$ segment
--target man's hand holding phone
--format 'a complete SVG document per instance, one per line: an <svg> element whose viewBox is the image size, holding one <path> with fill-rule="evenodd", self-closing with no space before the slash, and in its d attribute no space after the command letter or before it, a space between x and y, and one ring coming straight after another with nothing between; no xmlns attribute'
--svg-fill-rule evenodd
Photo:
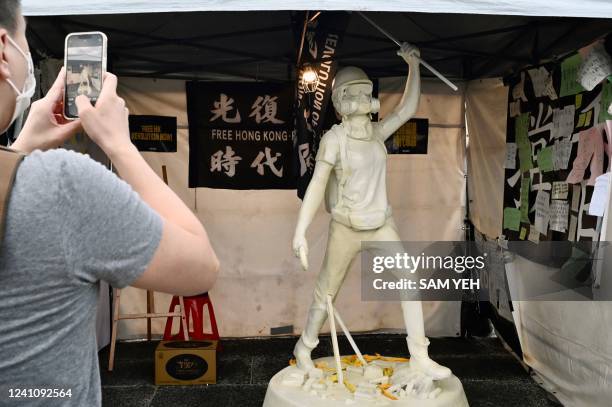
<svg viewBox="0 0 612 407"><path fill-rule="evenodd" d="M95 106L92 105L89 99L84 95L77 96L75 100L82 126L90 138L112 159L113 155L120 152L130 150L135 148L130 139L129 126L129 111L126 106L124 100L118 96L116 92L117 82L117 77L110 73L105 73L100 95Z"/></svg>
<svg viewBox="0 0 612 407"><path fill-rule="evenodd" d="M26 121L16 141L11 147L22 152L29 153L37 149L45 150L60 146L81 129L81 124L80 120L69 121L63 115L63 96L66 71L62 67L54 83L46 95L32 104Z"/></svg>

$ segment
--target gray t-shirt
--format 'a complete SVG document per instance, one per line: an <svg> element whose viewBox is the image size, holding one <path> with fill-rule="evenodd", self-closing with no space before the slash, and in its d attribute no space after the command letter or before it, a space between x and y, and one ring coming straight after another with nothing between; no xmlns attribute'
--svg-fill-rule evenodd
<svg viewBox="0 0 612 407"><path fill-rule="evenodd" d="M81 154L59 149L45 152L36 151L25 158L18 170L7 213L5 236L0 247L0 405L81 406L96 406L102 403L95 331L95 319L100 279L118 288L126 287L144 272L159 244L163 225L162 219L129 186L100 164ZM71 398L28 398L36 393L28 389L71 390ZM26 389L26 397L11 398L11 389Z"/></svg>

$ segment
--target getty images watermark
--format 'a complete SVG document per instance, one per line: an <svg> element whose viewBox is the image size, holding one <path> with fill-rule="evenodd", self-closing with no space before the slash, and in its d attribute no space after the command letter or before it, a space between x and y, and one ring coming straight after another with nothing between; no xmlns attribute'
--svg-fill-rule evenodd
<svg viewBox="0 0 612 407"><path fill-rule="evenodd" d="M611 276L602 276L602 271L610 268L605 265L612 265L612 252L606 242L543 242L538 245L525 241L515 242L505 247L478 244L473 242L367 242L363 241L361 256L362 282L362 300L367 301L427 300L438 301L459 301L467 297L490 302L489 292L494 282L494 291L502 286L513 300L612 300L612 287Z"/></svg>

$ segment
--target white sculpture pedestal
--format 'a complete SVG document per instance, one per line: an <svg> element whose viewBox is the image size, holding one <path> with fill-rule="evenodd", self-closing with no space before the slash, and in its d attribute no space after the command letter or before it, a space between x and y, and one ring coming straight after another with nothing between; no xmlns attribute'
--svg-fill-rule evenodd
<svg viewBox="0 0 612 407"><path fill-rule="evenodd" d="M441 392L434 399L422 399L410 393L403 398L393 400L380 393L370 399L362 397L350 391L343 385L338 384L328 385L323 389L316 389L312 387L305 389L298 379L291 384L287 384L289 378L300 375L300 371L294 366L288 366L273 376L269 383L263 407L339 407L348 405L358 407L374 406L405 407L468 407L468 403L461 383L458 378L453 375L447 379L435 382L435 386L440 388ZM361 374L348 370L344 370L344 379L359 389L360 386L368 386L368 379ZM408 366L409 362L381 362L380 367L391 367L398 369ZM334 357L325 357L314 361L317 366L322 362L333 369L334 363ZM330 369L323 375L323 379L334 374L335 370Z"/></svg>

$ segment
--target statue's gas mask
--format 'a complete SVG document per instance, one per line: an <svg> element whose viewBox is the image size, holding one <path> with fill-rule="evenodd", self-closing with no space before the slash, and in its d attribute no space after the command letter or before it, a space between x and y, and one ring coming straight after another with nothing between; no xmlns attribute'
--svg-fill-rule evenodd
<svg viewBox="0 0 612 407"><path fill-rule="evenodd" d="M363 70L355 67L347 67L338 71L335 77L332 87L332 102L338 114L344 118L351 115L357 115L377 113L380 109L380 101L372 97L373 85Z"/></svg>

